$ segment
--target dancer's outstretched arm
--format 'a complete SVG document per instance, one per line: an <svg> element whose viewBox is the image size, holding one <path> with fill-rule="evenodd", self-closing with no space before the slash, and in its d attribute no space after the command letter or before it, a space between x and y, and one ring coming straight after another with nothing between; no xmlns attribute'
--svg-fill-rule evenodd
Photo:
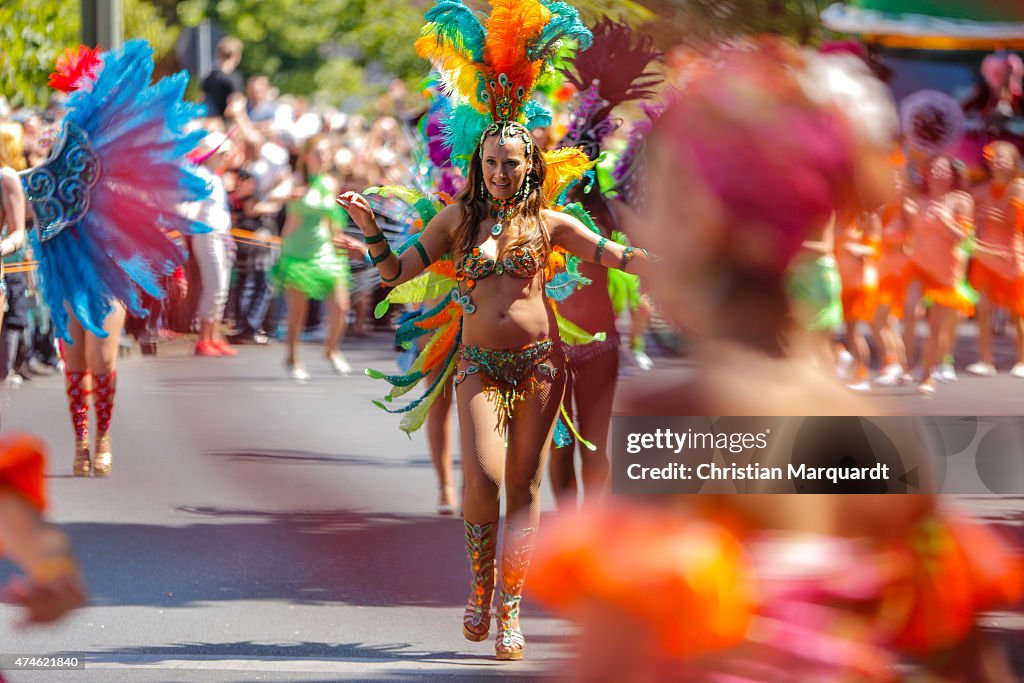
<svg viewBox="0 0 1024 683"><path fill-rule="evenodd" d="M435 260L451 250L452 235L462 218L461 204L453 204L445 208L434 217L423 230L419 239L411 249L399 256L393 253L382 231L377 224L373 211L365 197L355 192L346 192L337 197L336 202L347 210L353 221L362 231L372 261L380 273L382 282L387 286L395 287L417 276Z"/></svg>

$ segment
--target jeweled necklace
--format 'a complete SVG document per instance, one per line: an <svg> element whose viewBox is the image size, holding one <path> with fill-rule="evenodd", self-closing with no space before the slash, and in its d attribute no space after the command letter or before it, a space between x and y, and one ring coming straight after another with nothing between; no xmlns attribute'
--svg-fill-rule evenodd
<svg viewBox="0 0 1024 683"><path fill-rule="evenodd" d="M524 198L528 195L530 188L530 180L528 175L520 188L513 196L507 199L500 199L496 198L487 191L485 186L484 191L489 203L494 206L497 221L491 229L491 235L495 237L500 236L507 222L511 220L521 207L524 202Z"/></svg>

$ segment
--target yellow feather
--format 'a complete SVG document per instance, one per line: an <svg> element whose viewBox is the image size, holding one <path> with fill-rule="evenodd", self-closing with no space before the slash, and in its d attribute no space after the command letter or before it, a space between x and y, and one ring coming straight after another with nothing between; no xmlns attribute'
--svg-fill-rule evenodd
<svg viewBox="0 0 1024 683"><path fill-rule="evenodd" d="M477 103L477 93L478 75L480 67L454 46L439 41L436 35L426 34L415 41L415 48L418 55L430 61L434 67L440 72L444 86L451 92L457 93L471 102L479 109L486 111L482 104Z"/></svg>
<svg viewBox="0 0 1024 683"><path fill-rule="evenodd" d="M549 202L553 203L562 192L574 181L582 178L586 171L594 166L595 162L590 161L583 149L579 147L573 148L563 148L543 153L546 164L546 173L543 191Z"/></svg>

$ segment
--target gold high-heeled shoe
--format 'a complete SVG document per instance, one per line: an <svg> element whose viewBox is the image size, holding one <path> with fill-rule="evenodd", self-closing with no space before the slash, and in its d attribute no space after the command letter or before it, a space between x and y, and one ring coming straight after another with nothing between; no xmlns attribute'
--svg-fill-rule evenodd
<svg viewBox="0 0 1024 683"><path fill-rule="evenodd" d="M506 525L503 542L501 589L499 594L498 609L496 616L498 631L495 644L496 660L522 660L525 652L525 640L518 622L521 598L527 571L532 553L535 528L517 529Z"/></svg>
<svg viewBox="0 0 1024 683"><path fill-rule="evenodd" d="M93 475L97 477L104 477L109 476L112 468L112 455L109 434L96 439L96 451L93 460Z"/></svg>
<svg viewBox="0 0 1024 683"><path fill-rule="evenodd" d="M493 523L476 525L464 520L466 535L466 547L472 569L471 593L465 609L463 623L463 634L466 639L473 642L485 641L489 634L493 594L495 587L495 536Z"/></svg>
<svg viewBox="0 0 1024 683"><path fill-rule="evenodd" d="M86 441L76 442L73 464L73 477L89 477L92 473L92 466L89 443L86 439Z"/></svg>

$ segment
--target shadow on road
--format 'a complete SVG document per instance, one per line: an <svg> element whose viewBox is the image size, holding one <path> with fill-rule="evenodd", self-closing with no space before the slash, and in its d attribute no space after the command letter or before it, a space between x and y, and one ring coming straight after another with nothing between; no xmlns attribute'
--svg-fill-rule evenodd
<svg viewBox="0 0 1024 683"><path fill-rule="evenodd" d="M279 600L300 604L342 603L365 606L463 606L469 581L460 518L418 518L341 509L306 512L274 512L206 507L179 509L204 521L178 527L145 524L71 523L61 526L70 536L85 573L94 606L144 605L166 607L185 607L196 603L239 600Z"/></svg>
<svg viewBox="0 0 1024 683"><path fill-rule="evenodd" d="M311 463L335 465L356 465L380 468L396 468L403 469L411 467L433 468L430 457L414 457L404 459L349 455L340 455L287 450L261 449L245 449L247 450L213 451L206 454L234 462L246 462L276 464L304 464ZM453 464L458 467L459 461L457 457Z"/></svg>
<svg viewBox="0 0 1024 683"><path fill-rule="evenodd" d="M422 662L443 661L457 667L463 659L467 665L478 666L482 660L493 661L492 651L486 649L477 654L462 652L438 650L432 651L420 649L410 643L401 643L374 645L358 642L332 644L319 642L305 642L282 645L267 644L250 641L242 641L231 643L181 643L167 646L119 648L88 654L89 664L113 662L124 656L143 656L154 663L161 661L198 657L214 659L252 658L267 659L354 659L400 661L404 660Z"/></svg>

